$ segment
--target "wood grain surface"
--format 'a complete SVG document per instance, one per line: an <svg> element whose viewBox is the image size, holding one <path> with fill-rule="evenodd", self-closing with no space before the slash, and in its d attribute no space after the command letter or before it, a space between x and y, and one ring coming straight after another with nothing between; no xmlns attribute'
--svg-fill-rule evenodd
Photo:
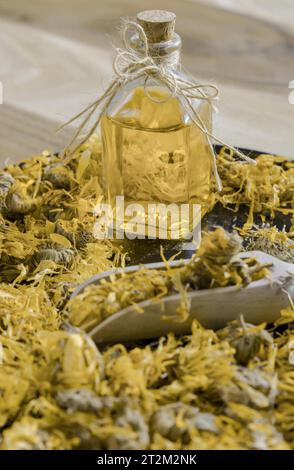
<svg viewBox="0 0 294 470"><path fill-rule="evenodd" d="M294 79L294 0L147 0L25 0L0 0L0 80L3 84L4 104L0 105L0 160L19 160L46 147L56 151L66 143L69 133L55 134L57 126L80 109L104 89L111 75L111 66L114 53L113 45L119 44L119 17L133 17L141 9L159 8L174 11L177 15L177 29L183 40L183 65L199 79L216 83L220 88L219 112L215 120L215 133L230 143L294 157L294 106L289 103L289 82Z"/></svg>

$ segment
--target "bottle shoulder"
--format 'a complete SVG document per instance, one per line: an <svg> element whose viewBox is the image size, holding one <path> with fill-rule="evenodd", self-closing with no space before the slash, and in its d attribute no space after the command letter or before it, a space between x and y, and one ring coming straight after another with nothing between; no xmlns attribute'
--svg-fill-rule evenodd
<svg viewBox="0 0 294 470"><path fill-rule="evenodd" d="M190 124L191 120L190 116L181 99L177 96L172 96L172 94L164 85L150 80L146 82L146 78L142 77L140 79L134 80L123 86L115 95L106 113L110 118L128 126L132 126L149 129L172 128ZM194 100L193 106L200 114L206 103L201 100ZM187 76L181 72L177 72L180 78L187 79Z"/></svg>

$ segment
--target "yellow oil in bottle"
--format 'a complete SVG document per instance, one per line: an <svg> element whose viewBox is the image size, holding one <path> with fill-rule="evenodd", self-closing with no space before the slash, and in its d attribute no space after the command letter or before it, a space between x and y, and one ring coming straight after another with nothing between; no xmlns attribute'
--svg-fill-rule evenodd
<svg viewBox="0 0 294 470"><path fill-rule="evenodd" d="M106 189L109 204L115 206L117 196L124 196L125 207L132 203L137 203L143 206L147 215L150 204L159 203L180 205L185 204L196 204L207 205L209 200L211 191L211 157L206 138L196 125L190 122L186 122L179 100L169 96L160 89L153 88L147 95L143 87L136 87L113 116L106 115L101 119ZM204 105L200 112L202 119L209 128L211 124L210 111L207 105ZM172 221L168 222L168 235L172 229ZM154 223L160 225L160 213ZM184 238L185 234L181 232L179 238ZM188 227L184 222L181 227Z"/></svg>

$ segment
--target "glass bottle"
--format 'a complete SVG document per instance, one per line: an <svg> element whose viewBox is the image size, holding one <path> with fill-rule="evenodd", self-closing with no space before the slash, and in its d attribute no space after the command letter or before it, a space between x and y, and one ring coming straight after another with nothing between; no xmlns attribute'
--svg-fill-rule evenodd
<svg viewBox="0 0 294 470"><path fill-rule="evenodd" d="M210 149L206 137L188 115L181 100L176 96L172 96L166 86L152 79L142 77L128 83L116 95L101 121L101 128L103 148L105 183L105 190L108 202L115 209L117 196L124 196L125 209L131 203L138 203L148 211L149 204L159 203L180 205L182 204L208 206L211 194L211 179L212 167ZM143 28L148 40L149 53L156 62L160 61L161 66L172 67L177 77L187 79L180 69L181 37L174 32L175 17L173 13L161 11L147 11L137 14L137 21ZM210 105L206 101L193 99L193 106L198 112L209 131L212 125L212 113ZM134 46L140 51L140 39L138 34L131 39ZM180 231L179 238L184 238L187 234ZM189 230L194 228L189 224ZM127 223L126 216L123 221Z"/></svg>

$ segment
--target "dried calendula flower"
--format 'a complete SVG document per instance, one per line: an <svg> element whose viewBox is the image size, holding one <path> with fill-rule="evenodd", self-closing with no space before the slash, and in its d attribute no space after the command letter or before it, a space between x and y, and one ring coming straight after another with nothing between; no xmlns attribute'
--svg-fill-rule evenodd
<svg viewBox="0 0 294 470"><path fill-rule="evenodd" d="M71 186L71 182L73 179L73 174L71 170L63 166L59 162L45 167L43 180L51 182L53 187L57 189L64 189L69 190Z"/></svg>
<svg viewBox="0 0 294 470"><path fill-rule="evenodd" d="M33 196L29 194L29 185L20 181L15 181L10 188L5 201L5 209L9 216L14 217L25 215L35 210L37 206L37 200Z"/></svg>
<svg viewBox="0 0 294 470"><path fill-rule="evenodd" d="M218 434L219 430L216 424L216 418L213 414L200 412L198 408L187 405L180 402L163 406L152 416L150 424L151 428L151 432L158 433L172 441L183 440L186 444L190 439L190 434L193 429L196 428L203 431L207 431Z"/></svg>
<svg viewBox="0 0 294 470"><path fill-rule="evenodd" d="M43 260L50 260L59 265L69 266L73 261L74 257L74 251L69 248L62 248L44 247L40 249L36 253L35 257L37 262L39 262Z"/></svg>
<svg viewBox="0 0 294 470"><path fill-rule="evenodd" d="M235 349L235 356L238 363L244 365L248 364L249 361L257 355L262 345L268 346L273 344L272 336L265 329L265 324L257 326L245 322L241 315L239 321L232 322L226 327L218 332L218 336L223 339L226 339Z"/></svg>
<svg viewBox="0 0 294 470"><path fill-rule="evenodd" d="M294 240L293 238L294 234L288 233L284 230L278 230L278 228L267 223L259 227L255 227L247 233L245 238L246 244L248 250L258 250L263 251L271 255L279 258L284 261L292 263L294 262Z"/></svg>

